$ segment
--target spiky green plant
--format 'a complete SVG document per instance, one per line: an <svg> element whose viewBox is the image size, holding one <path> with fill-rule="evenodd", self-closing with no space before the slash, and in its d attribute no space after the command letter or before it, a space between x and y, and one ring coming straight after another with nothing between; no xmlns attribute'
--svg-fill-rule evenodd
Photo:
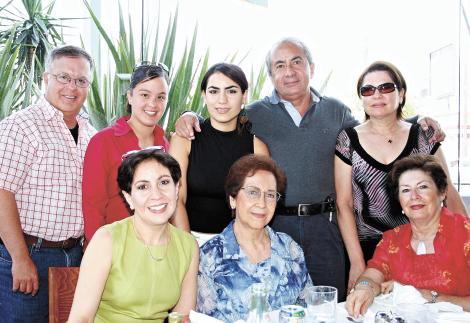
<svg viewBox="0 0 470 323"><path fill-rule="evenodd" d="M30 104L32 95L37 94L35 85L40 84L42 80L42 75L44 68L44 62L48 52L51 48L63 43L63 38L60 30L65 27L62 23L65 19L52 17L51 13L54 7L55 1L50 2L49 4L43 7L42 0L22 0L23 8L19 9L13 6L13 0L0 8L1 18L0 44L4 43L13 36L13 42L10 49L10 55L18 50L17 58L18 62L24 62L26 73L18 74L21 78L20 87L25 89L22 104L23 108ZM65 18L69 20L74 18Z"/></svg>
<svg viewBox="0 0 470 323"><path fill-rule="evenodd" d="M169 67L171 80L168 105L161 119L160 123L168 133L174 130L174 123L184 110L192 110L203 116L207 116L207 112L203 105L203 100L199 89L199 85L208 67L209 57L209 48L202 57L196 58L197 34L197 26L195 27L190 44L185 45L182 57L178 62L174 64L176 38L178 15L178 7L176 7L175 13L169 17L165 36L162 43L160 37L160 23L157 22L155 30L145 29L143 37L144 41L143 52L139 55L145 60L162 62ZM119 3L119 32L118 39L114 42L99 21L87 0L83 0L93 21L107 45L114 60L116 73L113 77L110 70L99 75L95 73L88 99L88 111L95 127L100 129L126 113L126 106L125 93L129 82L119 78L117 74L130 74L139 56L136 51L133 37L131 17L127 18L127 26ZM258 98L267 76L263 67L255 79L252 71L252 89L249 96L253 99ZM160 16L159 11L156 18L158 22ZM158 44L163 44L159 51Z"/></svg>
<svg viewBox="0 0 470 323"><path fill-rule="evenodd" d="M13 51L13 36L12 34L2 46L0 56L0 120L9 115L20 106L24 91L20 86L19 88L20 79L17 75L22 75L24 70L24 61L18 65L16 64L20 49L18 47Z"/></svg>
<svg viewBox="0 0 470 323"><path fill-rule="evenodd" d="M93 21L104 39L111 53L115 63L116 75L112 78L109 71L94 77L90 94L88 100L88 109L95 127L101 128L109 124L122 115L126 114L126 106L125 93L129 82L118 77L117 74L130 74L136 62L137 55L133 37L131 17L127 19L127 29L125 25L125 20L119 4L119 35L117 41L113 42L97 18L88 2L84 0L84 4L87 8ZM199 95L193 96L189 95L194 86L195 80L199 80L198 73L203 74L207 70L208 51L202 64L195 64L195 54L197 30L195 30L189 50L187 45L182 59L175 67L173 63L177 26L178 9L176 9L174 16L170 16L162 49L158 52L160 30L158 23L155 32L146 30L143 37L146 41L141 56L145 60L162 62L170 68L170 76L172 80L169 95L169 103L160 123L166 126L168 131L172 130L174 122L181 111L192 107L202 107L202 100Z"/></svg>

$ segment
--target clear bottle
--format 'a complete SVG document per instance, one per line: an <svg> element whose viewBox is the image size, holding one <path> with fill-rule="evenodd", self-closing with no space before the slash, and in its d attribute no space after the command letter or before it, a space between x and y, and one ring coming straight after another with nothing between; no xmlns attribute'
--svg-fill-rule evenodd
<svg viewBox="0 0 470 323"><path fill-rule="evenodd" d="M183 314L176 312L170 312L168 318L168 323L184 323L185 321L185 316Z"/></svg>
<svg viewBox="0 0 470 323"><path fill-rule="evenodd" d="M247 323L267 323L271 322L269 314L269 307L267 299L267 288L265 284L261 283L256 283L251 286L251 298L250 309L247 321Z"/></svg>

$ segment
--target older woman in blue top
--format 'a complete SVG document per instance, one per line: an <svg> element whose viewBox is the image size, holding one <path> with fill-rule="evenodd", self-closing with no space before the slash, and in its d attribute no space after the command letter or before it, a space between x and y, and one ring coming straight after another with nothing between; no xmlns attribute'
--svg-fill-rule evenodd
<svg viewBox="0 0 470 323"><path fill-rule="evenodd" d="M226 180L225 191L235 218L223 231L202 246L198 278L197 310L226 322L234 322L239 319L247 319L249 309L251 284L265 282L268 287L268 301L272 311L288 304L304 304L304 291L312 285L305 263L303 251L295 241L287 234L275 232L267 225L272 219L280 195L277 191L283 191L285 187L285 175L270 157L250 154L239 159L232 165Z"/></svg>

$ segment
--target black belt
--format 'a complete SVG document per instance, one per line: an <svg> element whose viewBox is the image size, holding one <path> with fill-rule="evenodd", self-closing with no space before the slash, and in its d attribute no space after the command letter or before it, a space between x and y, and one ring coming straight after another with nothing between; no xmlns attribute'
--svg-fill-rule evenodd
<svg viewBox="0 0 470 323"><path fill-rule="evenodd" d="M310 216L327 212L336 212L335 202L332 198L328 198L323 202L311 204L300 204L297 206L290 207L280 206L276 209L276 214L282 215L297 216Z"/></svg>
<svg viewBox="0 0 470 323"><path fill-rule="evenodd" d="M34 246L38 248L42 247L47 248L54 248L69 249L79 245L81 245L81 238L70 238L66 240L60 241L51 241L43 239L26 234L24 234L25 241L28 246ZM0 238L0 244L4 244L2 240Z"/></svg>

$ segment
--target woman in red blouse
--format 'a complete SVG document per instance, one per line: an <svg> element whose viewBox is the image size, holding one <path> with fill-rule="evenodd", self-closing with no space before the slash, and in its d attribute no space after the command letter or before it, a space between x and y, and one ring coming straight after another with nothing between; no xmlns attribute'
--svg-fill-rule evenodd
<svg viewBox="0 0 470 323"><path fill-rule="evenodd" d="M123 116L112 125L98 132L90 141L84 159L83 182L83 206L85 235L86 241L90 241L96 230L102 226L122 219L130 215L117 183L117 171L121 163L123 155L132 150L138 150L154 146L161 146L164 151L168 151L169 145L162 128L157 125L167 106L169 91L169 80L167 67L160 63L153 63L143 62L135 67L131 77L129 88L127 95L129 116Z"/></svg>
<svg viewBox="0 0 470 323"><path fill-rule="evenodd" d="M349 294L346 303L346 308L351 315L357 316L366 312L376 296L382 292L389 292L392 286L391 282L396 281L406 285L412 285L418 289L426 300L430 302L446 301L462 306L465 311L470 311L470 219L462 215L453 213L443 206L447 190L447 176L434 156L415 155L403 159L395 164L389 176L391 186L398 198L403 211L411 222L385 232L382 241L378 244L373 257L368 263L367 268L358 280L353 292Z"/></svg>

